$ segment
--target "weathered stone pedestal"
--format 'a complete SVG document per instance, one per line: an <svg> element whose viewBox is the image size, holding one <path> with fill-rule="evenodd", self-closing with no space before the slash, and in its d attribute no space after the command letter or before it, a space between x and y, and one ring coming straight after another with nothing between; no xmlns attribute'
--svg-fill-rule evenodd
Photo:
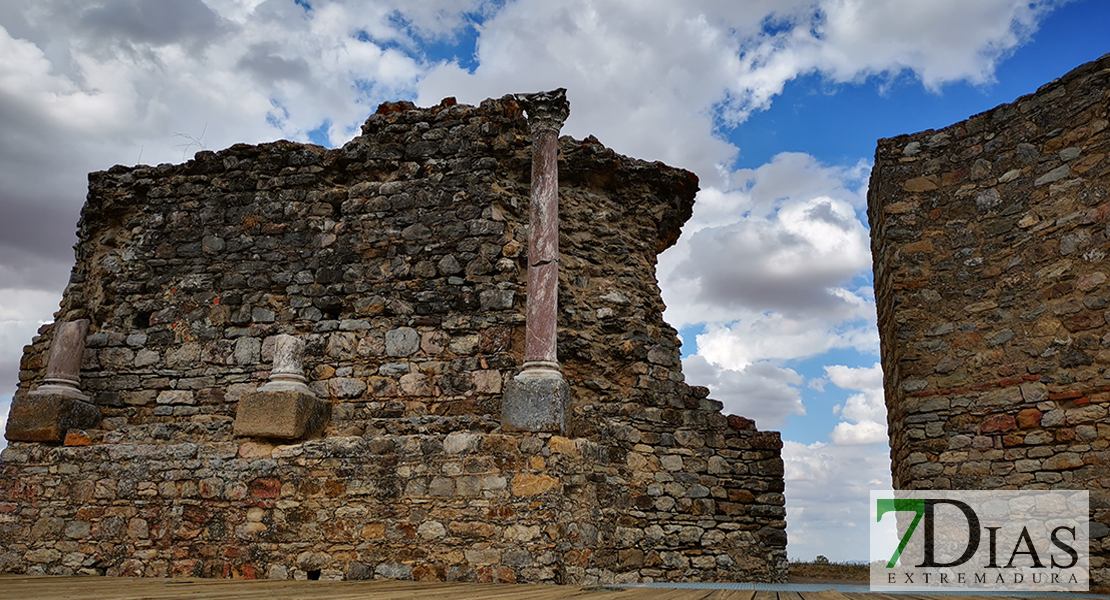
<svg viewBox="0 0 1110 600"><path fill-rule="evenodd" d="M25 395L17 395L13 400L4 437L11 441L60 443L64 441L67 430L96 427L100 420L100 409L89 402L88 397L79 390L80 370L89 320L81 320L56 324L47 364L47 372L42 385L37 389Z"/></svg>
<svg viewBox="0 0 1110 600"><path fill-rule="evenodd" d="M320 435L330 418L331 412L331 404L311 394L293 390L277 391L258 391L246 394L240 399L234 424L234 433L238 436L290 439L303 439Z"/></svg>
<svg viewBox="0 0 1110 600"><path fill-rule="evenodd" d="M101 416L100 409L95 405L67 395L50 393L39 394L33 393L15 397L11 406L5 437L10 441L60 443L64 441L67 430L92 428L98 426Z"/></svg>
<svg viewBox="0 0 1110 600"><path fill-rule="evenodd" d="M506 385L502 401L502 429L507 431L550 432L564 432L566 428L566 418L567 406L571 393L569 385L557 370L534 368L525 368L522 372L509 381Z"/></svg>
<svg viewBox="0 0 1110 600"><path fill-rule="evenodd" d="M304 347L304 342L290 335L278 335L275 341L274 365L268 382L255 391L244 395L239 401L233 427L235 435L240 436L288 439L302 439L321 435L331 416L331 404L316 397L307 386L302 367Z"/></svg>

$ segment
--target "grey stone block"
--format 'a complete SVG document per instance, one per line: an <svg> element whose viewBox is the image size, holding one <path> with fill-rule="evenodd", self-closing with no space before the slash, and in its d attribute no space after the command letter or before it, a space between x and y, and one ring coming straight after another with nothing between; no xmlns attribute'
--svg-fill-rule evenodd
<svg viewBox="0 0 1110 600"><path fill-rule="evenodd" d="M5 434L6 439L12 441L62 443L68 429L85 429L98 427L101 416L100 409L94 405L69 395L46 393L36 393L16 396L11 406Z"/></svg>
<svg viewBox="0 0 1110 600"><path fill-rule="evenodd" d="M310 394L294 390L283 391L258 391L244 394L238 403L234 425L234 433L238 436L290 439L302 439L320 435L331 417L331 404Z"/></svg>
<svg viewBox="0 0 1110 600"><path fill-rule="evenodd" d="M483 310L498 310L511 309L513 305L514 293L512 290L507 290L494 289L482 291L479 296L480 305Z"/></svg>
<svg viewBox="0 0 1110 600"><path fill-rule="evenodd" d="M399 357L408 356L418 351L420 342L420 335L416 330L408 327L401 327L387 332L385 338L386 352L388 356Z"/></svg>
<svg viewBox="0 0 1110 600"><path fill-rule="evenodd" d="M501 420L503 431L564 432L566 428L566 412L570 397L570 388L567 382L557 373L545 371L535 374L525 370L506 384L502 400L502 413Z"/></svg>

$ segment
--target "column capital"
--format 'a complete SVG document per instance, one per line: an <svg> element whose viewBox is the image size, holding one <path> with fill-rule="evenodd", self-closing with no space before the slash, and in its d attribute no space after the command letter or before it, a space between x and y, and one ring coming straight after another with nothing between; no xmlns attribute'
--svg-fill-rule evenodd
<svg viewBox="0 0 1110 600"><path fill-rule="evenodd" d="M515 94L516 101L522 105L526 111L530 127L533 131L542 130L551 130L557 133L569 115L569 102L566 98L566 88L559 88L554 90L527 94Z"/></svg>

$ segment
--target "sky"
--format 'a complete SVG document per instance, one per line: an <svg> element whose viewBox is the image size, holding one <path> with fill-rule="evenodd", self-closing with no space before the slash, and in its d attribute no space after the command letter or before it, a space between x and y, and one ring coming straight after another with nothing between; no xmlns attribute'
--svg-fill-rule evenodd
<svg viewBox="0 0 1110 600"><path fill-rule="evenodd" d="M1110 3L1103 0L607 0L350 0L4 0L0 5L0 418L5 421L23 347L56 310L74 259L75 227L86 192L86 173L119 164L182 162L199 150L284 139L338 146L352 138L381 101L404 99L429 107L448 95L470 104L511 93L567 88L572 112L561 132L581 139L592 134L619 153L690 169L702 179L695 209L677 244L660 257L657 273L667 307L665 318L681 332L686 381L709 387L728 412L754 418L760 428L783 432L790 559L866 560L869 491L891 488L865 198L877 138L943 127L1009 101L1110 51Z"/></svg>

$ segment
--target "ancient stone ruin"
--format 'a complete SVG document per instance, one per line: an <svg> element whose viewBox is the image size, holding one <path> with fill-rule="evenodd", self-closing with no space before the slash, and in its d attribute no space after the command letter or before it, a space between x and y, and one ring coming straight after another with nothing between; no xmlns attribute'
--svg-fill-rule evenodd
<svg viewBox="0 0 1110 600"><path fill-rule="evenodd" d="M0 465L0 571L28 573L280 578L389 578L499 582L782 581L786 570L783 473L778 432L758 432L750 420L721 414L721 404L683 381L676 332L665 323L654 271L657 255L675 241L692 208L698 179L687 171L619 156L593 139L557 138L565 110L559 92L458 106L451 99L426 110L405 102L383 104L353 141L335 150L285 141L198 154L184 165L122 167L91 174L71 279L56 317L26 348Z"/></svg>
<svg viewBox="0 0 1110 600"><path fill-rule="evenodd" d="M1092 580L1110 584L1110 437L1110 263L1110 58L1108 54L1015 101L946 128L879 140L868 200L894 483L895 489L1090 489L1091 517Z"/></svg>

